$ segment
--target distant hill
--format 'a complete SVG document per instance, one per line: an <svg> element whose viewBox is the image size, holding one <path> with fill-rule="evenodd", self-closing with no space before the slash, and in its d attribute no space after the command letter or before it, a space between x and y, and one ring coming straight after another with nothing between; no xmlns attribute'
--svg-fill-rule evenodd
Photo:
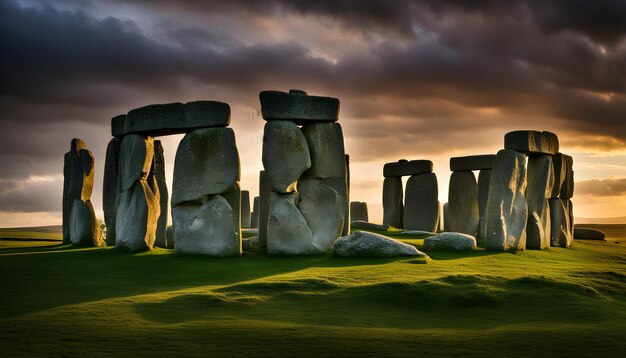
<svg viewBox="0 0 626 358"><path fill-rule="evenodd" d="M578 224L626 224L626 216L621 216L623 217L603 218L575 218L575 223Z"/></svg>

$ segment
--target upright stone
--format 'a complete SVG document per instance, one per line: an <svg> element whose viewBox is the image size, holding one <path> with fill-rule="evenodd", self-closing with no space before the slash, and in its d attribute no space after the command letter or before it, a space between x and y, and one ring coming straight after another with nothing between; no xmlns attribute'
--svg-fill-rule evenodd
<svg viewBox="0 0 626 358"><path fill-rule="evenodd" d="M573 233L571 230L569 210L570 212L569 204L569 200L565 199L554 198L549 199L551 235L550 240L552 246L570 247L573 241Z"/></svg>
<svg viewBox="0 0 626 358"><path fill-rule="evenodd" d="M118 198L121 191L120 171L119 170L121 139L117 138L112 138L107 147L103 181L103 193L102 202L104 214L104 218L107 229L106 242L108 246L115 246L116 228L116 219L118 203Z"/></svg>
<svg viewBox="0 0 626 358"><path fill-rule="evenodd" d="M458 171L452 173L450 179L448 200L448 216L446 219L449 224L450 231L455 232L464 233L475 237L479 229L479 210L477 184L474 174L470 171Z"/></svg>
<svg viewBox="0 0 626 358"><path fill-rule="evenodd" d="M155 139L154 144L154 155L153 166L151 172L155 179L159 190L160 204L160 212L157 224L157 229L155 239L155 246L163 248L167 248L167 223L169 214L168 205L168 191L165 174L165 163L161 141Z"/></svg>
<svg viewBox="0 0 626 358"><path fill-rule="evenodd" d="M527 204L524 195L527 183L526 172L526 160L525 155L509 149L505 149L498 152L491 175L487 208L487 227L486 248L490 250L505 251L525 250L526 245Z"/></svg>
<svg viewBox="0 0 626 358"><path fill-rule="evenodd" d="M449 206L447 201L443 206L442 210L443 224L443 231L445 232L449 232L451 231L449 225L449 214L448 210Z"/></svg>
<svg viewBox="0 0 626 358"><path fill-rule="evenodd" d="M260 200L260 196L255 196L253 202L253 210L251 214L251 223L250 227L253 228L259 228L259 220Z"/></svg>
<svg viewBox="0 0 626 358"><path fill-rule="evenodd" d="M241 226L245 228L251 228L251 221L250 202L250 198L249 191L245 190L241 190Z"/></svg>
<svg viewBox="0 0 626 358"><path fill-rule="evenodd" d="M260 253L266 253L267 248L268 226L268 222L270 213L271 195L271 190L267 176L265 171L261 171L259 177L260 200L259 219L259 240L258 244Z"/></svg>
<svg viewBox="0 0 626 358"><path fill-rule="evenodd" d="M334 189L326 184L320 179L311 179L307 178L300 181L298 185L298 191L300 195L298 206L299 211L305 219L312 235L312 242L315 252L309 252L321 254L330 251L332 245L341 235L344 225L345 209L344 198Z"/></svg>
<svg viewBox="0 0 626 358"><path fill-rule="evenodd" d="M350 156L347 154L345 154L345 184L346 182L345 191L345 196L344 200L345 202L345 207L344 226L342 232L342 236L350 235L351 229L351 224L350 226L351 221L350 196Z"/></svg>
<svg viewBox="0 0 626 358"><path fill-rule="evenodd" d="M553 167L554 177L554 184L551 191L550 198L559 198L562 189L566 181L568 173L572 168L572 159L570 156L560 153L558 153L552 156Z"/></svg>
<svg viewBox="0 0 626 358"><path fill-rule="evenodd" d="M335 122L321 123L308 123L302 126L302 132L306 141L310 155L310 168L305 175L309 177L318 178L344 178L346 175L346 162L342 129L340 124Z"/></svg>
<svg viewBox="0 0 626 358"><path fill-rule="evenodd" d="M573 165L573 161L571 157L567 157L565 162L566 170L566 175L563 184L561 188L559 197L562 199L570 199L573 197L574 187L574 178Z"/></svg>
<svg viewBox="0 0 626 358"><path fill-rule="evenodd" d="M365 202L351 202L350 205L350 209L351 221L358 221L369 222L368 211L367 203Z"/></svg>
<svg viewBox="0 0 626 358"><path fill-rule="evenodd" d="M78 199L74 201L71 213L70 226L70 236L72 245L87 246L100 246L105 245L100 234L100 230L93 207L90 200L84 202Z"/></svg>
<svg viewBox="0 0 626 358"><path fill-rule="evenodd" d="M527 169L528 181L526 192L526 196L528 212L528 218L526 230L526 248L535 250L546 249L550 247L551 228L550 225L550 209L548 199L552 190L554 179L552 161L552 157L548 155L533 155L529 156Z"/></svg>
<svg viewBox="0 0 626 358"><path fill-rule="evenodd" d="M491 169L483 169L485 170L480 170L478 180L478 193L479 215L479 237L484 239L487 235L487 229L486 218L487 206L489 191L489 187L491 175Z"/></svg>
<svg viewBox="0 0 626 358"><path fill-rule="evenodd" d="M318 254L320 249L313 244L313 235L304 217L298 209L297 205L298 199L296 193L286 194L282 194L271 192L270 204L267 228L267 255L295 255Z"/></svg>
<svg viewBox="0 0 626 358"><path fill-rule="evenodd" d="M305 171L311 167L311 160L308 146L305 138L301 130L294 122L286 121L271 121L266 123L264 130L262 159L270 187L272 191L280 193L290 193L296 190L297 182L300 177Z"/></svg>
<svg viewBox="0 0 626 358"><path fill-rule="evenodd" d="M399 228L403 228L403 193L401 177L385 177L383 184L383 225Z"/></svg>
<svg viewBox="0 0 626 358"><path fill-rule="evenodd" d="M74 201L81 198L84 184L83 177L83 171L81 157L81 151L86 149L86 143L77 137L71 140L70 150L64 155L64 180L62 210L63 208L63 243L68 244L71 242L70 237L70 216Z"/></svg>
<svg viewBox="0 0 626 358"><path fill-rule="evenodd" d="M405 194L404 218L403 221L405 230L418 230L432 232L437 232L439 209L437 179L435 173L425 173L427 174L414 175L409 178L406 185Z"/></svg>

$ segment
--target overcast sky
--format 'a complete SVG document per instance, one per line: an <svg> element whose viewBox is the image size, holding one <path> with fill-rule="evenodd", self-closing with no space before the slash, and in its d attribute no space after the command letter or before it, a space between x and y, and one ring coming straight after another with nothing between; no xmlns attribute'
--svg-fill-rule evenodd
<svg viewBox="0 0 626 358"><path fill-rule="evenodd" d="M200 1L186 0L88 1L70 0L28 1L2 0L0 10L0 226L60 224L63 157L73 137L83 138L96 157L96 182L92 200L101 218L102 175L106 145L110 139L110 117L147 104L208 99L229 102L242 163L242 186L257 196L263 125L258 98L260 90L300 88L314 94L338 97L341 102L340 122L343 126L347 151L351 156L352 200L368 201L373 221L381 221L382 164L400 159L432 159L438 176L441 201L447 201L450 156L494 153L502 147L505 132L520 129L550 130L559 135L562 152L573 155L576 175L575 214L579 217L626 217L626 1L547 0L299 1ZM162 137L170 180L176 147L181 136Z"/></svg>

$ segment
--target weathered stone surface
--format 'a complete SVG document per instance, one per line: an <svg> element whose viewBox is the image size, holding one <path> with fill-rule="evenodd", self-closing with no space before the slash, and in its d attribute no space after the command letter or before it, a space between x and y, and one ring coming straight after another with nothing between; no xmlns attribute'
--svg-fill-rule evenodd
<svg viewBox="0 0 626 358"><path fill-rule="evenodd" d="M116 137L120 138L122 137L126 134L125 129L125 124L126 114L123 114L116 116L111 119L111 133L113 137Z"/></svg>
<svg viewBox="0 0 626 358"><path fill-rule="evenodd" d="M403 228L403 212L404 208L403 201L403 196L402 181L400 177L385 177L383 184L383 225L399 228Z"/></svg>
<svg viewBox="0 0 626 358"><path fill-rule="evenodd" d="M195 254L220 257L237 256L241 254L241 245L237 229L237 223L236 214L226 199L220 195L210 195L202 201L196 202L186 202L172 208L172 214L176 253Z"/></svg>
<svg viewBox="0 0 626 358"><path fill-rule="evenodd" d="M345 179L345 195L344 199L345 205L345 209L344 224L342 232L342 236L350 234L351 227L350 222L351 224L350 201L350 156L347 154L345 154L345 166L346 170ZM336 190L337 190L336 186L330 185ZM337 179L326 179L331 181ZM338 189L340 195L343 193Z"/></svg>
<svg viewBox="0 0 626 358"><path fill-rule="evenodd" d="M378 230L385 231L389 229L389 226L372 223L358 220L351 222L351 226L353 229L374 230Z"/></svg>
<svg viewBox="0 0 626 358"><path fill-rule="evenodd" d="M155 239L155 246L163 248L167 248L167 223L169 214L168 205L168 191L165 174L165 163L161 141L155 139L154 144L154 155L153 164L150 175L154 176L159 190L160 202L160 212L157 224L157 229Z"/></svg>
<svg viewBox="0 0 626 358"><path fill-rule="evenodd" d="M253 236L251 237L242 239L242 250L246 252L258 252L258 236Z"/></svg>
<svg viewBox="0 0 626 358"><path fill-rule="evenodd" d="M448 210L449 206L447 202L443 205L443 214L442 214L444 222L444 230L445 232L449 232L450 230L449 223L449 219L448 221L449 215Z"/></svg>
<svg viewBox="0 0 626 358"><path fill-rule="evenodd" d="M168 128L173 128L180 129L179 133L187 132L187 131L198 128L211 127L225 127L230 124L231 116L230 106L226 103L215 101L206 101L196 101L185 103L183 109L183 119L182 123L178 123L169 121L167 123Z"/></svg>
<svg viewBox="0 0 626 358"><path fill-rule="evenodd" d="M416 256L425 258L429 257L424 253L419 251L413 246L391 238L378 234L361 231L356 231L349 235L340 238L333 244L333 255L341 257L387 257Z"/></svg>
<svg viewBox="0 0 626 358"><path fill-rule="evenodd" d="M488 170L493 168L493 164L496 156L495 154L489 154L485 155L479 155L460 157L454 157L450 158L450 171L463 171L484 170Z"/></svg>
<svg viewBox="0 0 626 358"><path fill-rule="evenodd" d="M248 228L252 227L251 226L251 221L250 202L250 198L249 191L243 190L241 192L241 227Z"/></svg>
<svg viewBox="0 0 626 358"><path fill-rule="evenodd" d="M296 193L288 194L280 194L271 192L269 215L267 227L267 255L297 255L318 254L322 252L318 246L314 245L313 240L313 235L304 217L297 208L298 197Z"/></svg>
<svg viewBox="0 0 626 358"><path fill-rule="evenodd" d="M449 230L452 232L458 232L468 234L474 236L477 234L479 227L479 212L477 183L473 172L469 171L458 171L452 173L450 178L448 200L448 215L446 219L449 224Z"/></svg>
<svg viewBox="0 0 626 358"><path fill-rule="evenodd" d="M553 187L551 191L550 198L558 198L560 194L567 177L568 173L572 168L572 157L561 153L558 153L552 156L553 170L555 178Z"/></svg>
<svg viewBox="0 0 626 358"><path fill-rule="evenodd" d="M71 142L70 151L65 154L64 159L64 170L63 203L62 202L63 217L62 221L63 225L63 243L67 244L70 243L70 217L72 208L75 200L81 200L84 202L90 200L93 188L94 178L94 167L95 161L92 153L86 149L85 141L75 138Z"/></svg>
<svg viewBox="0 0 626 358"><path fill-rule="evenodd" d="M481 238L486 238L487 234L487 226L486 222L487 210L487 206L489 191L489 187L491 175L491 170L482 170L479 172L478 183L478 195L479 217L479 229L478 236Z"/></svg>
<svg viewBox="0 0 626 358"><path fill-rule="evenodd" d="M332 122L330 123L312 123L303 125L301 129L308 146L311 160L311 166L305 175L310 177L319 178L344 178L346 174L346 169L344 143L342 129L339 123Z"/></svg>
<svg viewBox="0 0 626 358"><path fill-rule="evenodd" d="M570 217L569 213L568 200L562 199L555 198L549 199L551 236L551 246L571 247L573 236L570 227Z"/></svg>
<svg viewBox="0 0 626 358"><path fill-rule="evenodd" d="M104 169L102 202L105 222L107 229L106 242L108 246L115 246L115 225L118 202L118 196L121 190L120 174L119 170L121 139L117 138L112 138L107 147L106 157Z"/></svg>
<svg viewBox="0 0 626 358"><path fill-rule="evenodd" d="M328 178L326 179L319 179L324 183L336 191L340 198L343 208L342 210L343 214L342 219L344 223L341 236L344 236L343 233L349 233L349 222L345 222L350 220L349 213L349 193L348 182L347 178Z"/></svg>
<svg viewBox="0 0 626 358"><path fill-rule="evenodd" d="M271 190L280 193L288 193L292 192L296 189L297 181L305 171L311 167L311 161L309 149L305 138L301 130L295 123L287 121L273 121L266 123L264 130L262 159Z"/></svg>
<svg viewBox="0 0 626 358"><path fill-rule="evenodd" d="M588 228L582 228L576 227L574 230L574 239L577 240L599 240L604 241L606 236L605 233L599 230Z"/></svg>
<svg viewBox="0 0 626 358"><path fill-rule="evenodd" d="M409 161L405 160L399 160L398 162L386 163L383 168L383 175L386 177L397 177L411 175L416 175L428 173L432 172L433 168L433 163L429 160L413 160Z"/></svg>
<svg viewBox="0 0 626 358"><path fill-rule="evenodd" d="M369 221L367 203L365 202L351 202L350 205L350 210L351 220L354 221L362 221L367 222Z"/></svg>
<svg viewBox="0 0 626 358"><path fill-rule="evenodd" d="M100 230L93 207L90 201L83 202L82 200L76 199L73 204L70 217L70 240L72 244L83 246L102 246L104 243L100 234Z"/></svg>
<svg viewBox="0 0 626 358"><path fill-rule="evenodd" d="M338 116L340 103L338 98L314 96L308 96L306 92L299 90L291 90L287 93L278 91L263 91L259 94L263 118L268 121L275 120L287 120L302 124L312 121L338 121Z"/></svg>
<svg viewBox="0 0 626 358"><path fill-rule="evenodd" d="M573 236L574 230L574 220L573 205L572 201L568 199L563 199L567 201L567 205L569 217L569 229Z"/></svg>
<svg viewBox="0 0 626 358"><path fill-rule="evenodd" d="M124 130L125 134L135 133L150 136L162 135L167 134L173 134L166 131L169 123L182 123L183 119L183 112L184 104L178 103L158 104L153 104L134 109L128 112L124 124Z"/></svg>
<svg viewBox="0 0 626 358"><path fill-rule="evenodd" d="M573 197L574 187L574 173L572 169L573 167L573 161L571 157L567 158L565 162L566 170L566 175L563 184L562 184L559 197L562 199L570 199Z"/></svg>
<svg viewBox="0 0 626 358"><path fill-rule="evenodd" d="M444 208L444 204L440 202L438 204L438 228L437 232L444 232L445 230Z"/></svg>
<svg viewBox="0 0 626 358"><path fill-rule="evenodd" d="M173 226L168 226L166 230L167 240L167 248L170 249L175 249L175 243L173 230Z"/></svg>
<svg viewBox="0 0 626 358"><path fill-rule="evenodd" d="M424 250L427 251L471 251L477 248L476 240L473 236L461 233L451 232L446 232L424 239Z"/></svg>
<svg viewBox="0 0 626 358"><path fill-rule="evenodd" d="M559 150L559 141L557 135L553 133L544 131L544 132L528 130L520 130L507 133L504 139L504 145L505 149L511 149L526 154L547 154L551 155L556 154Z"/></svg>
<svg viewBox="0 0 626 358"><path fill-rule="evenodd" d="M554 179L552 161L552 157L548 155L534 155L529 157L527 168L527 181L526 198L528 211L528 215L526 231L526 248L535 250L546 249L550 247L550 238L551 234L550 219L550 209L548 199L552 190Z"/></svg>
<svg viewBox="0 0 626 358"><path fill-rule="evenodd" d="M235 232L239 242L241 235L241 220L240 216L241 210L241 187L238 181L227 190L220 195L227 201L232 209L235 222Z"/></svg>
<svg viewBox="0 0 626 358"><path fill-rule="evenodd" d="M146 180L140 180L133 185L129 190L124 191L120 194L116 222L116 248L119 248L135 252L151 249L154 244L156 233L158 217L160 212L160 206L159 202L160 198L156 181L154 181L149 185Z"/></svg>
<svg viewBox="0 0 626 358"><path fill-rule="evenodd" d="M186 134L179 144L176 155L174 170L171 203L172 207L184 202L199 200L202 196L225 193L235 182L240 180L240 163L233 130L229 128L205 128L194 130Z"/></svg>
<svg viewBox="0 0 626 358"><path fill-rule="evenodd" d="M253 228L259 228L259 221L260 201L260 196L255 196L253 202L253 210L251 214L251 223L250 227Z"/></svg>
<svg viewBox="0 0 626 358"><path fill-rule="evenodd" d="M414 175L409 178L406 184L405 195L404 199L405 203L403 220L404 228L408 230L419 230L435 232L437 228L439 211L437 178L435 173L425 173L427 174Z"/></svg>
<svg viewBox="0 0 626 358"><path fill-rule="evenodd" d="M486 248L490 250L506 251L524 250L526 246L526 240L527 206L524 194L527 184L525 155L509 149L505 149L498 152L491 175L487 208L487 227Z"/></svg>
<svg viewBox="0 0 626 358"><path fill-rule="evenodd" d="M146 137L136 134L129 134L122 139L120 151L121 191L127 191L139 180L145 180L149 173L152 165L154 153L154 139L151 137Z"/></svg>
<svg viewBox="0 0 626 358"><path fill-rule="evenodd" d="M265 171L261 171L259 177L260 202L259 207L259 253L266 253L267 249L267 233L268 223L270 212L271 190L267 176Z"/></svg>
<svg viewBox="0 0 626 358"><path fill-rule="evenodd" d="M312 241L319 254L330 250L334 241L341 236L343 228L345 213L345 205L343 197L332 188L319 179L302 179L298 184L298 191L300 195L300 201L298 205L299 210L306 221L312 234Z"/></svg>

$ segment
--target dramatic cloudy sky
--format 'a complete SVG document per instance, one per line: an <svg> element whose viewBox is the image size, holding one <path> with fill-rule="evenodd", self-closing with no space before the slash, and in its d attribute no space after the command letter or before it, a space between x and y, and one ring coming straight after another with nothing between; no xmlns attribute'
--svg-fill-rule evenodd
<svg viewBox="0 0 626 358"><path fill-rule="evenodd" d="M63 157L73 136L83 138L96 156L96 185L92 202L100 210L103 165L106 145L110 138L110 117L150 103L213 99L230 103L242 164L242 185L256 195L264 121L259 117L259 90L301 88L311 93L339 97L346 147L352 158L352 199L369 201L374 221L381 221L382 164L399 159L433 159L439 180L441 201L447 200L449 156L494 153L501 147L505 132L520 129L550 130L559 134L562 151L574 155L576 176L575 214L580 217L626 216L626 1L549 0L297 1L268 0L262 1L138 0L134 1L42 0L1 0L0 11L0 227L60 223ZM180 136L163 138L170 173Z"/></svg>

